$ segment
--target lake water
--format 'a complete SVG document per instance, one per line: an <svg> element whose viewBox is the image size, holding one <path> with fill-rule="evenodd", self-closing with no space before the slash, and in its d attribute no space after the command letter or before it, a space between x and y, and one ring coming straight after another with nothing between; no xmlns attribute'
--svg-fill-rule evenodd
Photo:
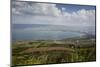
<svg viewBox="0 0 100 67"><path fill-rule="evenodd" d="M50 27L46 25L41 25L43 26L39 25L33 25L21 24L17 25L19 24L13 24L12 27L12 40L16 41L17 40L60 40L61 39L73 37L79 36L83 33L74 32L66 31L56 30L58 31L51 29L50 31Z"/></svg>

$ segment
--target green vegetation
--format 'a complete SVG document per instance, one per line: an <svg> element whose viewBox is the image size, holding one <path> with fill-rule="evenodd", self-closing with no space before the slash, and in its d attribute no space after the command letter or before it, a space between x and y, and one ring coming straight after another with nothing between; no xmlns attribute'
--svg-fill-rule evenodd
<svg viewBox="0 0 100 67"><path fill-rule="evenodd" d="M41 40L25 41L21 41L13 42L12 45L12 64L13 66L18 65L39 64L43 64L58 63L63 63L67 62L65 63L74 62L79 62L94 61L96 60L96 46L95 39L91 39L77 38L76 39L74 38L71 39L57 40L56 41L52 40Z"/></svg>

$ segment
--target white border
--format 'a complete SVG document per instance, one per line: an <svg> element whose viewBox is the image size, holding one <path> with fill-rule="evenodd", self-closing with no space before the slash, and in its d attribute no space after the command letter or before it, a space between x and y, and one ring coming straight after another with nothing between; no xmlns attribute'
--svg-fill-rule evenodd
<svg viewBox="0 0 100 67"><path fill-rule="evenodd" d="M0 0L0 67L10 67L10 0ZM74 66L79 67L90 67L88 66L95 67L99 67L100 61L100 51L99 53L100 49L100 40L99 42L100 38L100 29L99 31L100 27L99 24L100 26L100 3L99 5L100 1L100 0L30 0L32 1L47 2L62 3L73 4L77 4L92 5L96 5L97 9L97 19L96 17L97 21L97 61L95 62L78 63L61 64L44 65L38 65L34 66L35 67L67 67L65 66L70 67L76 67ZM33 66L26 66L29 67L33 67Z"/></svg>
<svg viewBox="0 0 100 67"><path fill-rule="evenodd" d="M46 2L50 2L59 3L63 3L76 4L81 4L92 5L96 5L96 1L94 0L90 1L92 0L20 0L23 1L33 1Z"/></svg>
<svg viewBox="0 0 100 67"><path fill-rule="evenodd" d="M10 0L1 0L0 3L0 67L9 67L10 59Z"/></svg>

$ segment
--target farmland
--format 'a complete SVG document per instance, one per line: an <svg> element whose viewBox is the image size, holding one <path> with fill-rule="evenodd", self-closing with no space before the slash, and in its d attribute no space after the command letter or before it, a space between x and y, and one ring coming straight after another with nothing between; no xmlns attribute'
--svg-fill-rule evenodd
<svg viewBox="0 0 100 67"><path fill-rule="evenodd" d="M96 59L96 43L95 38L66 38L68 39L56 40L39 40L23 41L16 41L12 42L12 65L14 66L19 65L23 65L38 64L48 64L61 63L65 63L80 62L95 61Z"/></svg>

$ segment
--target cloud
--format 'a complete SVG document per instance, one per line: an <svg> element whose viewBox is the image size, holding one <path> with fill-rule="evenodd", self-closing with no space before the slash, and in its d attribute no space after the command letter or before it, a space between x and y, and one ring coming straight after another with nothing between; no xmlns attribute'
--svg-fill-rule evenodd
<svg viewBox="0 0 100 67"><path fill-rule="evenodd" d="M64 11L67 9L63 7L61 8L63 12Z"/></svg>
<svg viewBox="0 0 100 67"><path fill-rule="evenodd" d="M56 4L50 4L38 3L24 2L20 2L16 1L18 2L13 1L12 4L12 10L13 14L21 15L19 14L25 15L23 14L28 15L38 15L51 16L60 16L61 15L61 11L56 7ZM16 9L16 10L15 11L15 9Z"/></svg>
<svg viewBox="0 0 100 67"><path fill-rule="evenodd" d="M17 24L44 24L59 25L74 26L81 26L79 25L84 26L95 26L95 10L89 10L83 9L83 8L77 11L70 12L72 13L67 12L65 7L63 7L60 9L58 8L56 4L52 4L40 3L24 2L20 2L16 1L18 2L13 1L12 4L12 17L13 15L12 19L12 23Z"/></svg>

